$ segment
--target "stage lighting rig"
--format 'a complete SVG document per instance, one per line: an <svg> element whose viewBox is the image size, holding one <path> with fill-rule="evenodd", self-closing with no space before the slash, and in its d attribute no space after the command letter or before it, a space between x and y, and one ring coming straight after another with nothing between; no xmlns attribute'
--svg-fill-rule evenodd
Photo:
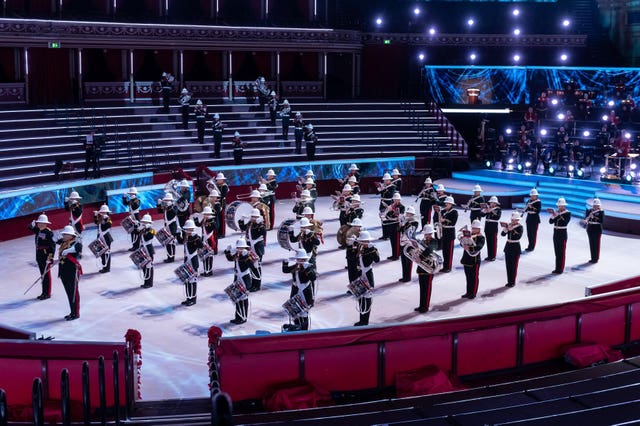
<svg viewBox="0 0 640 426"><path fill-rule="evenodd" d="M477 58L477 55L476 54L472 52L469 56L470 61L474 62Z"/></svg>
<svg viewBox="0 0 640 426"><path fill-rule="evenodd" d="M564 19L562 22L562 26L565 28L568 28L569 27L571 23L569 19Z"/></svg>
<svg viewBox="0 0 640 426"><path fill-rule="evenodd" d="M474 19L473 18L469 18L467 21L467 26L469 27L473 27L475 23Z"/></svg>
<svg viewBox="0 0 640 426"><path fill-rule="evenodd" d="M554 98L552 99L551 100L551 104L554 108L555 107L559 105L559 103L558 99Z"/></svg>
<svg viewBox="0 0 640 426"><path fill-rule="evenodd" d="M564 113L560 113L558 114L557 115L557 119L561 121L565 119L565 115Z"/></svg>
<svg viewBox="0 0 640 426"><path fill-rule="evenodd" d="M425 54L423 53L419 53L418 56L419 61L422 62L425 60Z"/></svg>
<svg viewBox="0 0 640 426"><path fill-rule="evenodd" d="M513 33L515 36L519 36L521 34L521 30L519 28L515 28L513 31Z"/></svg>
<svg viewBox="0 0 640 426"><path fill-rule="evenodd" d="M434 35L436 34L436 29L434 27L430 27L428 31L429 35L433 36Z"/></svg>
<svg viewBox="0 0 640 426"><path fill-rule="evenodd" d="M383 23L383 19L381 17L377 17L375 21L375 23L377 27L381 27Z"/></svg>
<svg viewBox="0 0 640 426"><path fill-rule="evenodd" d="M520 55L518 54L514 54L512 59L515 63L519 63L521 59Z"/></svg>
<svg viewBox="0 0 640 426"><path fill-rule="evenodd" d="M585 137L585 138L590 136L591 135L590 131L586 130L584 131L583 132L583 137Z"/></svg>
<svg viewBox="0 0 640 426"><path fill-rule="evenodd" d="M549 133L548 132L546 129L541 129L540 131L540 135L544 137L545 136Z"/></svg>
<svg viewBox="0 0 640 426"><path fill-rule="evenodd" d="M421 9L419 7L415 7L413 10L413 14L416 16L419 16L421 13Z"/></svg>
<svg viewBox="0 0 640 426"><path fill-rule="evenodd" d="M602 121L607 122L609 117L607 115L603 115L601 118Z"/></svg>
<svg viewBox="0 0 640 426"><path fill-rule="evenodd" d="M607 104L609 107L613 107L615 105L615 101L611 100L610 99L607 103Z"/></svg>
<svg viewBox="0 0 640 426"><path fill-rule="evenodd" d="M566 62L568 59L568 55L564 53L562 55L561 53L560 59L562 62Z"/></svg>
<svg viewBox="0 0 640 426"><path fill-rule="evenodd" d="M520 15L520 10L516 8L516 10L515 8L512 12L513 16L515 16L516 17Z"/></svg>
<svg viewBox="0 0 640 426"><path fill-rule="evenodd" d="M511 128L507 128L506 127L505 132L507 135L511 135L512 134L512 130Z"/></svg>

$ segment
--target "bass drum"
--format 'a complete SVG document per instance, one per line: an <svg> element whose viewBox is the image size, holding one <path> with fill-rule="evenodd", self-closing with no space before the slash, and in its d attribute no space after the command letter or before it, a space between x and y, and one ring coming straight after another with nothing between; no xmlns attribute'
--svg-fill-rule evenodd
<svg viewBox="0 0 640 426"><path fill-rule="evenodd" d="M294 235L297 235L300 231L299 221L295 219L290 218L282 222L279 228L277 237L279 245L283 248L287 250L296 250L296 243L292 243L290 240L290 232L293 231Z"/></svg>
<svg viewBox="0 0 640 426"><path fill-rule="evenodd" d="M345 246L346 244L347 232L352 228L348 225L342 225L339 229L336 235L336 237L337 241L340 246Z"/></svg>
<svg viewBox="0 0 640 426"><path fill-rule="evenodd" d="M236 231L240 230L238 223L238 220L245 216L249 218L252 210L252 206L248 202L240 201L234 201L228 205L225 214L225 220L226 226Z"/></svg>

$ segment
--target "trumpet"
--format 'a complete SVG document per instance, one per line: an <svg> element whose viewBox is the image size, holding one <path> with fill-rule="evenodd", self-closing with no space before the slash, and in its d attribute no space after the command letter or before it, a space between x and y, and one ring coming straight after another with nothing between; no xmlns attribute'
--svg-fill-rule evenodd
<svg viewBox="0 0 640 426"><path fill-rule="evenodd" d="M243 200L250 199L251 197L251 192L250 193L242 194L237 194L236 197L237 200ZM253 189L251 186L248 190L253 191Z"/></svg>

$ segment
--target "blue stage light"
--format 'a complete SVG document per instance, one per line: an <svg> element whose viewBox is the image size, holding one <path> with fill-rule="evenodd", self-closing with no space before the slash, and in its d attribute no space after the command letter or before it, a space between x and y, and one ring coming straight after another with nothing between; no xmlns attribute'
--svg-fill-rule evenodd
<svg viewBox="0 0 640 426"><path fill-rule="evenodd" d="M518 171L522 171L523 169L523 165L521 164L517 164L517 169Z"/></svg>
<svg viewBox="0 0 640 426"><path fill-rule="evenodd" d="M632 163L630 166L631 171L632 170L636 170L637 166L637 164L636 163Z"/></svg>
<svg viewBox="0 0 640 426"><path fill-rule="evenodd" d="M526 163L525 161L525 166L526 168L530 168L532 165L532 163L528 161Z"/></svg>
<svg viewBox="0 0 640 426"><path fill-rule="evenodd" d="M552 99L551 102L552 106L557 106L559 102L557 99Z"/></svg>
<svg viewBox="0 0 640 426"><path fill-rule="evenodd" d="M428 32L429 32L429 34L433 36L434 35L436 34L436 29L433 27L431 27Z"/></svg>
<svg viewBox="0 0 640 426"><path fill-rule="evenodd" d="M475 23L474 19L471 18L467 20L467 25L470 27L472 27Z"/></svg>
<svg viewBox="0 0 640 426"><path fill-rule="evenodd" d="M513 16L519 16L520 12L520 10L516 8L516 10L515 8L512 12Z"/></svg>
<svg viewBox="0 0 640 426"><path fill-rule="evenodd" d="M608 116L606 115L604 115L601 117L602 121L608 121Z"/></svg>
<svg viewBox="0 0 640 426"><path fill-rule="evenodd" d="M566 28L570 26L570 22L571 23L569 19L564 19L562 22L562 26Z"/></svg>
<svg viewBox="0 0 640 426"><path fill-rule="evenodd" d="M565 119L565 115L563 113L559 113L557 116L558 121L559 120L563 120Z"/></svg>
<svg viewBox="0 0 640 426"><path fill-rule="evenodd" d="M492 167L492 165L491 161L487 160L485 163L485 167L488 169L491 169Z"/></svg>
<svg viewBox="0 0 640 426"><path fill-rule="evenodd" d="M607 170L605 167L601 167L599 170L601 174L605 174Z"/></svg>
<svg viewBox="0 0 640 426"><path fill-rule="evenodd" d="M377 26L381 26L383 22L382 18L378 17L379 18L376 18L375 22Z"/></svg>
<svg viewBox="0 0 640 426"><path fill-rule="evenodd" d="M560 59L562 62L566 62L568 59L568 55L564 53L562 55L561 53Z"/></svg>
<svg viewBox="0 0 640 426"><path fill-rule="evenodd" d="M519 28L515 28L513 31L513 33L515 36L519 36L521 34L521 30Z"/></svg>
<svg viewBox="0 0 640 426"><path fill-rule="evenodd" d="M420 8L416 7L415 7L413 11L414 15L416 16L420 15L421 11Z"/></svg>
<svg viewBox="0 0 640 426"><path fill-rule="evenodd" d="M584 176L584 168L583 170L582 168L577 171L577 177L579 178L583 178Z"/></svg>
<svg viewBox="0 0 640 426"><path fill-rule="evenodd" d="M616 103L612 100L609 100L607 103L608 106L613 107L615 104Z"/></svg>
<svg viewBox="0 0 640 426"><path fill-rule="evenodd" d="M590 131L586 130L583 132L583 136L585 137L589 137L590 135Z"/></svg>
<svg viewBox="0 0 640 426"><path fill-rule="evenodd" d="M505 131L506 134L509 135L512 133L512 129L511 128L507 128Z"/></svg>
<svg viewBox="0 0 640 426"><path fill-rule="evenodd" d="M628 182L631 182L632 180L632 176L629 174L625 176L625 180Z"/></svg>
<svg viewBox="0 0 640 426"><path fill-rule="evenodd" d="M540 135L542 136L546 136L548 132L546 129L541 129L540 131Z"/></svg>
<svg viewBox="0 0 640 426"><path fill-rule="evenodd" d="M552 166L550 166L548 170L549 174L553 175L554 173L555 175L555 171L556 171L554 167Z"/></svg>

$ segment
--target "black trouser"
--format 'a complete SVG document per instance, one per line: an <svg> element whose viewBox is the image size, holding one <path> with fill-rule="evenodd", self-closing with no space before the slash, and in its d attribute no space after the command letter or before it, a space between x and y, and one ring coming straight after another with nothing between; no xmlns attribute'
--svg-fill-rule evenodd
<svg viewBox="0 0 640 426"><path fill-rule="evenodd" d="M151 256L152 262L148 264L144 269L143 267L143 274L144 280L143 285L146 287L152 287L153 285L154 270L153 265L153 256Z"/></svg>
<svg viewBox="0 0 640 426"><path fill-rule="evenodd" d="M425 225L431 223L431 216L432 204L428 202L423 200L420 204L420 213L422 217L421 220L421 226L423 229Z"/></svg>
<svg viewBox="0 0 640 426"><path fill-rule="evenodd" d="M111 246L111 242L107 243L108 249L105 253L101 255L101 264L104 269L104 270L108 271L110 270L111 260L111 252L110 250Z"/></svg>
<svg viewBox="0 0 640 426"><path fill-rule="evenodd" d="M167 259L173 260L175 258L175 254L176 248L175 242L171 243L166 245Z"/></svg>
<svg viewBox="0 0 640 426"><path fill-rule="evenodd" d="M188 104L187 105L183 105L181 106L182 124L184 130L188 129L188 125L189 111L190 108Z"/></svg>
<svg viewBox="0 0 640 426"><path fill-rule="evenodd" d="M566 255L567 229L554 229L553 238L554 249L555 257L555 271L562 272L565 266Z"/></svg>
<svg viewBox="0 0 640 426"><path fill-rule="evenodd" d="M168 113L169 111L170 99L170 91L165 89L162 90L163 105L163 109L165 113Z"/></svg>
<svg viewBox="0 0 640 426"><path fill-rule="evenodd" d="M409 281L411 280L413 261L404 254L403 250L401 254L400 253L402 268L402 279L405 281Z"/></svg>
<svg viewBox="0 0 640 426"><path fill-rule="evenodd" d="M301 154L302 142L303 136L303 132L302 128L295 128L294 133L295 138L296 154Z"/></svg>
<svg viewBox="0 0 640 426"><path fill-rule="evenodd" d="M238 165L242 163L243 151L243 149L241 148L234 148L233 153L234 160L234 164Z"/></svg>
<svg viewBox="0 0 640 426"><path fill-rule="evenodd" d="M276 121L277 111L275 110L270 109L269 111L270 115L270 122L271 126L276 126Z"/></svg>
<svg viewBox="0 0 640 426"><path fill-rule="evenodd" d="M194 279L191 279L185 283L185 287L186 297L187 300L195 300L197 297L197 281L194 277ZM197 270L196 268L196 272L197 274Z"/></svg>
<svg viewBox="0 0 640 426"><path fill-rule="evenodd" d="M472 222L475 220L480 220L482 217L482 213L480 209L475 210L473 209L471 210L470 211L470 221Z"/></svg>
<svg viewBox="0 0 640 426"><path fill-rule="evenodd" d="M419 308L423 308L427 309L429 308L432 289L433 274L418 273L419 285L420 292L419 301Z"/></svg>
<svg viewBox="0 0 640 426"><path fill-rule="evenodd" d="M84 177L88 179L88 174L89 168L92 168L94 178L95 177L97 177L97 160L96 155L92 152L85 151L85 162Z"/></svg>
<svg viewBox="0 0 640 426"><path fill-rule="evenodd" d="M293 319L294 324L298 325L300 330L308 330L309 328L309 318L307 317L297 317Z"/></svg>
<svg viewBox="0 0 640 426"><path fill-rule="evenodd" d="M498 238L497 223L494 231L491 226L490 228L485 227L486 242L487 248L487 255L488 259L495 259L497 254L497 236Z"/></svg>
<svg viewBox="0 0 640 426"><path fill-rule="evenodd" d="M235 320L244 321L248 318L248 311L249 303L248 299L244 299L246 300L241 300L235 303Z"/></svg>
<svg viewBox="0 0 640 426"><path fill-rule="evenodd" d="M529 251L533 251L536 245L537 235L539 223L539 217L536 215L527 214L526 225L526 229L528 241L528 245L527 250Z"/></svg>
<svg viewBox="0 0 640 426"><path fill-rule="evenodd" d="M521 253L521 248L520 243L507 242L504 249L505 256L505 260L507 276L507 284L512 285L516 284L517 275L519 260Z"/></svg>
<svg viewBox="0 0 640 426"><path fill-rule="evenodd" d="M400 247L400 243L399 222L392 222L387 224L383 224L383 231L386 227L386 234L390 241L392 257L395 258L399 257Z"/></svg>
<svg viewBox="0 0 640 426"><path fill-rule="evenodd" d="M443 233L444 234L441 243L442 247L443 259L443 270L451 270L452 266L452 259L454 247L455 236L446 235L450 232L453 235L453 229L448 230L444 230Z"/></svg>
<svg viewBox="0 0 640 426"><path fill-rule="evenodd" d="M593 261L598 261L600 256L600 246L602 231L602 225L587 225L587 232L589 243L591 259Z"/></svg>
<svg viewBox="0 0 640 426"><path fill-rule="evenodd" d="M205 124L205 120L203 119L197 119L196 123L197 131L197 139L198 143L203 144L204 144Z"/></svg>
<svg viewBox="0 0 640 426"><path fill-rule="evenodd" d="M315 143L311 142L307 142L306 144L306 148L307 156L308 160L314 160L315 158Z"/></svg>
<svg viewBox="0 0 640 426"><path fill-rule="evenodd" d="M470 296L475 297L477 293L479 282L479 271L480 263L473 265L464 265L464 268L466 280L466 295Z"/></svg>
<svg viewBox="0 0 640 426"><path fill-rule="evenodd" d="M48 260L49 254L43 250L36 250L36 259L42 279L42 291L41 295L51 296L51 275L50 270L48 271L50 264Z"/></svg>
<svg viewBox="0 0 640 426"><path fill-rule="evenodd" d="M359 307L359 311L364 313L360 313L358 325L369 325L369 320L372 304L372 297L362 297L358 299Z"/></svg>
<svg viewBox="0 0 640 426"><path fill-rule="evenodd" d="M214 131L213 135L214 145L214 154L215 158L220 158L220 154L222 141L222 132L218 131Z"/></svg>
<svg viewBox="0 0 640 426"><path fill-rule="evenodd" d="M289 119L287 118L283 118L282 121L282 134L283 140L287 140L288 139L289 125Z"/></svg>
<svg viewBox="0 0 640 426"><path fill-rule="evenodd" d="M80 297L78 287L77 266L69 260L64 260L60 267L59 274L68 299L71 315L79 316L80 306Z"/></svg>

